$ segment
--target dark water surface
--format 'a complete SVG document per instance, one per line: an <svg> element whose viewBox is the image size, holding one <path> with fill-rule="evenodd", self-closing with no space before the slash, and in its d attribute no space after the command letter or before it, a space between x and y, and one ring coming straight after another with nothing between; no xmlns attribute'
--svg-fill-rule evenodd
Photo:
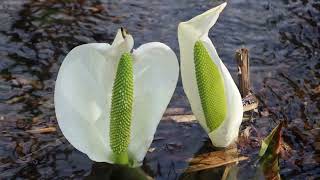
<svg viewBox="0 0 320 180"><path fill-rule="evenodd" d="M92 42L111 42L119 26L125 26L135 38L135 47L150 41L160 41L170 46L179 55L176 30L179 21L184 21L222 2L210 0L151 1L147 0L133 1L120 0L116 1L57 0L35 1L1 0L0 5L0 179L18 179L22 178L35 179L49 179L80 178L93 176L98 169L103 171L104 165L90 161L87 156L74 149L63 137L60 131L44 134L29 134L24 131L34 128L54 126L58 128L54 112L53 97L54 82L61 63L67 52L77 45ZM314 0L230 0L228 5L210 35L222 59L236 78L236 67L234 56L235 50L242 47L249 48L251 57L251 77L254 91L260 100L259 112L254 115L255 119L251 122L243 122L242 129L250 127L252 135L245 141L241 141L238 146L242 153L251 157L250 163L240 163L239 176L241 180L251 177L250 167L259 149L259 140L267 134L279 121L286 121L283 140L292 148L292 155L280 163L281 169L280 173L284 179L320 179L320 30L320 1ZM161 121L151 147L156 149L147 155L143 168L149 175L158 179L178 179L188 166L186 160L209 144L207 136L197 123L177 123L170 121ZM190 108L179 81L175 94L169 106Z"/></svg>

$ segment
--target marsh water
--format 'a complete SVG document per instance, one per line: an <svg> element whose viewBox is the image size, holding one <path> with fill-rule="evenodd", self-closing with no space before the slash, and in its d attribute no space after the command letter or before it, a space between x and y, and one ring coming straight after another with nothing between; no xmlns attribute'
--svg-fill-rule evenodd
<svg viewBox="0 0 320 180"><path fill-rule="evenodd" d="M109 165L94 162L71 146L64 138L58 127L54 112L53 97L54 85L58 70L66 54L75 46L91 42L112 42L116 31L121 26L126 27L135 38L135 48L146 42L159 41L168 44L179 56L179 51L176 31L178 23L189 19L222 2L223 1L207 0L152 1L146 0L137 1L119 0L115 1L99 0L90 1L82 0L1 0L0 5L0 179L71 179L94 178L98 174L110 172ZM240 153L249 157L248 161L241 162L238 166L238 179L251 179L255 173L253 168L260 145L260 140L268 134L277 123L284 121L283 140L290 148L291 154L285 159L280 159L280 174L285 179L320 179L320 1L314 0L230 0L225 10L209 35L216 47L221 58L236 80L236 63L234 58L235 50L244 47L250 50L252 89L260 101L258 111L252 113L252 119L243 123L241 129L249 129L250 137L242 138L243 130L240 134L238 148ZM179 123L164 119L159 125L150 151L147 155L142 168L148 175L157 179L178 179L184 176L184 171L188 166L187 159L210 149L210 143L206 134L197 123ZM190 111L190 106L183 91L180 79L174 95L169 105L170 108L184 108ZM192 175L189 179L219 179L221 174L208 169L205 173ZM57 132L35 134L27 133L27 130L45 127L57 127Z"/></svg>

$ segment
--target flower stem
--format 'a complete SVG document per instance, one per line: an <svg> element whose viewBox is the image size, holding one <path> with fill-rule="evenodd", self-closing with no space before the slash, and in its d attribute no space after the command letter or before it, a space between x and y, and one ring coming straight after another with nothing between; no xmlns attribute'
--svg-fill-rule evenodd
<svg viewBox="0 0 320 180"><path fill-rule="evenodd" d="M115 153L114 156L115 154L115 163L121 165L128 165L129 163L128 153L125 151L123 152L122 152L118 154Z"/></svg>

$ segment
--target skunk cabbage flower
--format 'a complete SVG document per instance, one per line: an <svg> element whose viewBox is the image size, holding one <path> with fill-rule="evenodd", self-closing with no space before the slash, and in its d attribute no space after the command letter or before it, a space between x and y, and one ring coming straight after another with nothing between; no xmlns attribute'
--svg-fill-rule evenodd
<svg viewBox="0 0 320 180"><path fill-rule="evenodd" d="M201 125L207 132L214 146L221 147L225 147L229 145L237 138L240 125L242 120L243 110L241 95L229 72L219 57L214 46L208 36L209 29L214 25L217 20L219 15L226 5L226 3L224 3L212 9L211 9L200 15L195 17L188 21L180 23L178 29L178 37L180 49L181 65L181 71L183 87L191 105L192 110Z"/></svg>
<svg viewBox="0 0 320 180"><path fill-rule="evenodd" d="M112 44L100 43L93 43L81 45L76 47L69 52L62 64L57 77L54 97L57 120L62 132L67 139L75 148L84 153L93 161L125 165L132 167L140 166L144 158L151 143L158 124L172 96L177 82L179 71L179 67L175 53L167 46L158 42L153 42L142 45L131 53L134 42L132 36L122 29L118 32Z"/></svg>

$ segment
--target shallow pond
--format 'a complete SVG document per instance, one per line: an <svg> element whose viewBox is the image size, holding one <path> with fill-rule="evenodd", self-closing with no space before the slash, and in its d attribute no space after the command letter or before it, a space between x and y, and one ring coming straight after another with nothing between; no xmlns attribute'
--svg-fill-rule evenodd
<svg viewBox="0 0 320 180"><path fill-rule="evenodd" d="M147 1L149 0L133 1L120 0L116 1L57 0L37 1L1 0L0 6L0 179L55 179L93 177L102 172L107 172L110 167L104 164L91 162L87 156L74 149L63 137L60 131L44 134L30 134L25 132L30 129L53 126L58 128L54 113L53 96L54 82L61 63L67 52L77 45L90 42L111 42L119 26L125 26L135 38L135 47L150 41L158 41L168 44L178 55L177 26L180 21L184 21L222 2L211 0ZM252 178L252 167L260 146L258 141L267 135L276 124L283 120L286 125L282 137L291 149L291 155L285 160L280 161L280 173L284 179L320 179L320 29L320 2L316 0L269 0L265 1L249 0L230 0L227 7L209 35L215 45L220 56L236 79L235 49L244 47L249 48L251 61L251 79L254 92L260 101L259 112L255 112L251 121L243 122L241 129L252 128L250 137L238 145L241 154L249 156L250 160L239 163L238 178L243 179ZM183 176L183 172L188 166L187 159L208 149L210 144L208 137L197 123L180 123L165 120L160 123L151 147L153 151L148 153L144 161L143 170L152 177L159 179L178 179ZM182 89L180 80L169 108L184 108L190 113L190 107ZM219 171L211 174L211 170L207 170L205 175L200 173L189 178L200 179L219 178Z"/></svg>

